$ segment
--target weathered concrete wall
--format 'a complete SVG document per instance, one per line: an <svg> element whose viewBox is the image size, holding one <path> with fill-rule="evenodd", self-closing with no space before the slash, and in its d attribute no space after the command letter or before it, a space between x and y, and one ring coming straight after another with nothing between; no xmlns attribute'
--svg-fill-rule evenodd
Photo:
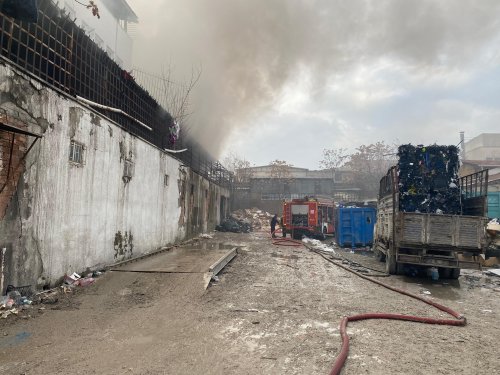
<svg viewBox="0 0 500 375"><path fill-rule="evenodd" d="M17 182L17 188L7 206L4 217L0 221L0 248L7 247L6 283L17 285L53 283L66 273L111 263L144 253L175 242L203 231L211 230L220 219L220 197L229 197L229 191L213 184L194 173L174 158L140 139L129 134L116 125L65 96L49 89L6 66L0 64L0 106L26 122L31 131L43 134L42 138L25 158L25 170ZM70 161L70 141L83 145L83 164Z"/></svg>

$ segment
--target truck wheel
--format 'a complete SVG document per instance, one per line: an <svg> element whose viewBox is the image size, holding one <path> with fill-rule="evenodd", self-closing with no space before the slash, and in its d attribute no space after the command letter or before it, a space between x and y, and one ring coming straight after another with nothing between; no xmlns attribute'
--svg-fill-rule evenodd
<svg viewBox="0 0 500 375"><path fill-rule="evenodd" d="M386 273L391 274L396 274L397 272L397 264L396 259L395 252L392 245L391 245L388 250L386 256L385 263L386 261Z"/></svg>
<svg viewBox="0 0 500 375"><path fill-rule="evenodd" d="M403 275L405 274L404 269L404 263L396 263L396 274L399 275Z"/></svg>
<svg viewBox="0 0 500 375"><path fill-rule="evenodd" d="M381 251L377 249L374 250L374 251L376 259L380 262L385 262L386 258L384 253Z"/></svg>
<svg viewBox="0 0 500 375"><path fill-rule="evenodd" d="M292 236L294 240L302 240L302 233L298 232L292 232Z"/></svg>
<svg viewBox="0 0 500 375"><path fill-rule="evenodd" d="M459 268L453 268L452 270L451 268L451 273L450 278L453 279L457 279L459 278L461 269Z"/></svg>
<svg viewBox="0 0 500 375"><path fill-rule="evenodd" d="M439 273L439 277L442 279L450 279L451 277L451 273L452 269L451 268L447 268L441 267L438 269Z"/></svg>

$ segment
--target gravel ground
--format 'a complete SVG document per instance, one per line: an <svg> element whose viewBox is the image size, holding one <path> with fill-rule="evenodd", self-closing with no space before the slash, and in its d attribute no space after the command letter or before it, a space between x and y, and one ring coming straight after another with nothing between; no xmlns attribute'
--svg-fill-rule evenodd
<svg viewBox="0 0 500 375"><path fill-rule="evenodd" d="M340 347L339 322L343 316L367 312L394 312L435 317L448 316L420 302L377 286L333 265L303 247L273 246L264 233L237 234L217 233L212 242L240 245L239 255L219 274L219 281L211 283L207 290L200 289L200 274L159 274L108 272L93 285L60 299L56 305L46 305L43 311L34 306L28 319L10 317L0 322L0 373L5 374L319 374L328 374ZM464 327L435 326L406 322L376 320L351 323L348 330L351 341L350 355L342 374L467 374L500 373L498 350L500 307L500 293L467 274L457 281L417 279L392 276L378 279L418 294L430 290L430 298L465 314L469 324ZM369 256L343 252L344 256L370 266L381 267Z"/></svg>

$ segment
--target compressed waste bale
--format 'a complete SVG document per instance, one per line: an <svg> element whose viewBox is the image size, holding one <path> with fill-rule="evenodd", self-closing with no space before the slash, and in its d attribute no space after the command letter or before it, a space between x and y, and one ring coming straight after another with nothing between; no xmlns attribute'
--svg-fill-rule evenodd
<svg viewBox="0 0 500 375"><path fill-rule="evenodd" d="M459 166L459 149L455 146L443 146L437 145L425 146L421 145L415 146L410 144L399 146L398 151L399 199L400 210L406 212L414 212L446 214L461 214L461 207L458 170Z"/></svg>

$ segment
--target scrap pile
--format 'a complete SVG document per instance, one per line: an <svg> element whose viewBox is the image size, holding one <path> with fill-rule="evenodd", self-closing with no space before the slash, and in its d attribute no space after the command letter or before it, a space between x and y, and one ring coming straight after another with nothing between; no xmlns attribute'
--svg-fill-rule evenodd
<svg viewBox="0 0 500 375"><path fill-rule="evenodd" d="M46 308L43 305L58 303L61 295L72 293L75 288L88 286L94 283L96 277L101 276L104 271L95 271L88 273L84 278L76 273L64 276L64 280L61 286L35 293L31 285L17 287L12 285L8 285L4 296L0 295L0 318L6 319L10 316L15 316L23 318L28 318L37 312L40 313ZM39 305L38 308L33 309L33 305Z"/></svg>
<svg viewBox="0 0 500 375"><path fill-rule="evenodd" d="M29 308L32 303L32 295L31 286L18 287L18 288L8 285L6 291L6 295L0 297L0 318L6 319L10 315L18 315L22 311Z"/></svg>
<svg viewBox="0 0 500 375"><path fill-rule="evenodd" d="M219 225L215 227L217 231L231 232L242 233L240 232L247 233L256 229L260 229L264 227L269 227L271 219L273 215L255 208L250 209L244 209L235 211Z"/></svg>
<svg viewBox="0 0 500 375"><path fill-rule="evenodd" d="M495 218L490 220L486 228L486 232L488 236L489 240L489 244L486 253L486 258L491 257L500 257L500 218Z"/></svg>
<svg viewBox="0 0 500 375"><path fill-rule="evenodd" d="M441 146L437 145L425 146L414 146L410 144L399 146L398 151L398 170L399 176L400 210L406 212L413 212L447 214L461 214L461 209L458 168L459 169L458 147L454 146Z"/></svg>

